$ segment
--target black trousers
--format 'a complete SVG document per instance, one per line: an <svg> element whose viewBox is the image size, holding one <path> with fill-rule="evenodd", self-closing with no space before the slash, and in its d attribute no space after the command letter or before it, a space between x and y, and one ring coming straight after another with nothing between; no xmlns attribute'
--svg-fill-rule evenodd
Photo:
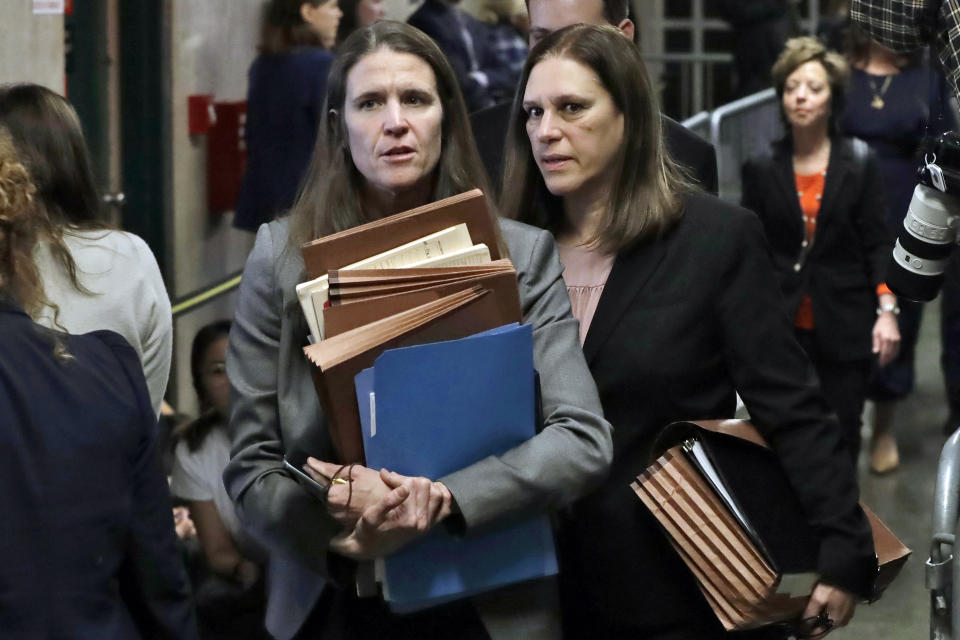
<svg viewBox="0 0 960 640"><path fill-rule="evenodd" d="M394 615L380 598L357 598L352 594L333 588L327 588L295 639L308 640L491 640L474 607L467 601L460 601L407 615Z"/></svg>
<svg viewBox="0 0 960 640"><path fill-rule="evenodd" d="M797 330L796 334L799 342L811 359L820 380L822 390L827 401L836 414L843 431L844 440L856 464L861 444L860 440L861 416L870 378L873 362L871 358L849 361L838 361L823 353L818 349L812 331Z"/></svg>

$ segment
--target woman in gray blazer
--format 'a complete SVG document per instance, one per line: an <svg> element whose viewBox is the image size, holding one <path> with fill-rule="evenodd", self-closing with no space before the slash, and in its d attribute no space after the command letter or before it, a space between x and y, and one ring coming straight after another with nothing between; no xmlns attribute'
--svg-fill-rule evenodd
<svg viewBox="0 0 960 640"><path fill-rule="evenodd" d="M231 333L227 367L232 389L233 455L223 479L249 531L271 550L267 628L278 638L449 637L556 637L555 608L545 604L553 585L511 590L509 606L498 606L497 596L449 605L406 617L390 615L379 598L356 598L354 584L355 561L384 556L440 523L466 531L519 514L555 509L572 501L603 480L612 457L611 427L603 420L597 393L577 342L577 324L573 317L551 234L509 220L500 223L504 242L516 268L524 320L534 328L534 362L541 376L544 427L534 438L500 456L491 457L440 479L407 478L358 466L353 471L352 498L343 485L332 485L323 501L312 496L283 471L282 457L293 452L312 456L311 467L329 477L338 465L307 362L302 353L308 331L294 288L307 277L299 249L303 242L486 184L454 73L436 45L419 31L397 22L382 22L360 30L346 40L328 81L327 106L312 164L291 216L262 226L244 272Z"/></svg>

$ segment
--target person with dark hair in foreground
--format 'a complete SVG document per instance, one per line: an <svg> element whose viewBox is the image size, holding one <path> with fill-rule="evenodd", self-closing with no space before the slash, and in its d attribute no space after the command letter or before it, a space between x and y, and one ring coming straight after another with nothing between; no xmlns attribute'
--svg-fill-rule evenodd
<svg viewBox="0 0 960 640"><path fill-rule="evenodd" d="M73 336L40 326L30 318L44 308L45 293L32 255L48 214L33 198L36 192L7 135L0 128L0 450L4 451L0 474L0 504L5 505L0 534L5 557L0 565L0 635L6 638L92 638L112 640L139 638L196 639L197 633L187 577L177 549L168 490L155 447L156 419L137 354L121 336L108 330Z"/></svg>
<svg viewBox="0 0 960 640"><path fill-rule="evenodd" d="M649 465L654 439L666 425L676 420L729 418L739 391L756 425L776 452L811 524L820 535L819 578L803 617L826 615L834 626L843 626L852 616L857 596L869 597L876 569L869 523L859 506L856 476L840 432L818 388L816 377L780 307L780 295L760 222L752 213L700 192L679 170L664 146L656 94L637 48L610 25L578 25L552 33L531 50L511 116L502 202L505 214L551 231L557 241L587 363L597 384L604 413L614 427L614 459L607 482L563 513L560 527L562 607L567 638L643 638L647 640L713 640L728 637L696 585L696 581L629 484ZM783 638L786 629L761 629L738 637Z"/></svg>
<svg viewBox="0 0 960 640"><path fill-rule="evenodd" d="M628 0L526 0L530 19L530 44L534 44L556 30L574 24L609 24L617 27L626 38L634 41L636 26L630 17ZM699 186L715 196L718 191L718 177L715 151L712 145L667 116L661 114L665 142L671 155ZM480 154L494 187L499 188L503 171L503 157L511 103L505 102L471 114L471 123Z"/></svg>

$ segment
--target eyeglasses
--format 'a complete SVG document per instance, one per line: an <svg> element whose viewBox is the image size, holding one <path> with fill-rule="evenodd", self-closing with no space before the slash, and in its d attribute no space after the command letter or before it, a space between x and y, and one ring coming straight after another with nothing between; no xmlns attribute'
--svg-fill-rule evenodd
<svg viewBox="0 0 960 640"><path fill-rule="evenodd" d="M823 637L833 629L835 623L824 610L818 616L780 623L774 626L782 627L786 632L787 638L801 640L811 640Z"/></svg>

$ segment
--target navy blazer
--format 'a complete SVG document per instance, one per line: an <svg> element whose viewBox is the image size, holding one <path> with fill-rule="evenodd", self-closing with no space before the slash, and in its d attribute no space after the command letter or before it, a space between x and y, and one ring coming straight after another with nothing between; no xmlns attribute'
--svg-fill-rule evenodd
<svg viewBox="0 0 960 640"><path fill-rule="evenodd" d="M239 194L234 227L256 232L260 224L269 221L292 206L313 152L325 98L328 74L334 55L321 48L304 48L287 54L258 56L251 66L248 75L247 115L245 132L248 155L247 166Z"/></svg>
<svg viewBox="0 0 960 640"><path fill-rule="evenodd" d="M649 465L653 441L664 426L673 421L730 418L735 411L735 391L741 395L756 425L777 453L810 521L823 537L818 562L823 580L867 596L876 570L870 526L858 504L857 480L839 428L820 392L813 368L795 339L791 324L781 310L781 299L761 225L754 214L710 196L689 196L678 225L660 238L618 253L584 342L584 354L598 388L605 416L614 427L614 458L609 479L602 488L577 503L563 523L562 562L563 612L584 630L598 617L626 628L652 629L699 620L718 628L691 575L629 484Z"/></svg>
<svg viewBox="0 0 960 640"><path fill-rule="evenodd" d="M784 300L783 309L792 323L803 294L809 294L812 299L816 341L821 351L840 361L872 358L872 327L876 320L877 286L883 282L894 242L885 223L886 201L875 158L865 142L855 139L835 137L832 142L825 184L812 245L805 250L803 216L798 199L792 160L792 147L788 138L775 143L769 153L747 160L742 169L742 205L759 215L769 241Z"/></svg>
<svg viewBox="0 0 960 640"><path fill-rule="evenodd" d="M120 335L105 330L77 336L62 335L71 358L61 362L54 357L51 332L36 325L18 306L0 299L0 499L4 509L0 527L0 635L5 638L88 638L125 640L136 637L182 639L198 638L188 582L175 537L168 487L155 451L156 421L137 354Z"/></svg>

